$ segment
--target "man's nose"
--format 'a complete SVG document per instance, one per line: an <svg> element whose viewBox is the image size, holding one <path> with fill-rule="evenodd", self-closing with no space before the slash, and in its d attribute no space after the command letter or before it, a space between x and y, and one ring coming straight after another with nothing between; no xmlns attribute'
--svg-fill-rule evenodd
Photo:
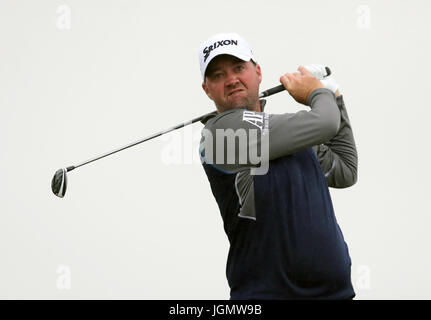
<svg viewBox="0 0 431 320"><path fill-rule="evenodd" d="M234 73L229 73L227 78L226 85L226 86L230 87L235 86L240 82L237 75Z"/></svg>

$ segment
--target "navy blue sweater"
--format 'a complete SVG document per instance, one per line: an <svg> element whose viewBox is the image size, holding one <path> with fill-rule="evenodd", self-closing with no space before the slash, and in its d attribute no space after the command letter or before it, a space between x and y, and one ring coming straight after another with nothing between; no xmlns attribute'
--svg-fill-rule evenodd
<svg viewBox="0 0 431 320"><path fill-rule="evenodd" d="M237 216L240 206L235 188L236 175L221 171L212 165L203 162L204 168L209 180L213 194L218 204L224 223L224 228L230 243L226 273L231 292L231 299L277 299L316 298L339 299L351 298L355 295L350 278L350 269L351 263L347 246L336 220L327 184L313 149L309 148L291 155L271 160L267 174L254 176L254 197L256 220L246 219Z"/></svg>

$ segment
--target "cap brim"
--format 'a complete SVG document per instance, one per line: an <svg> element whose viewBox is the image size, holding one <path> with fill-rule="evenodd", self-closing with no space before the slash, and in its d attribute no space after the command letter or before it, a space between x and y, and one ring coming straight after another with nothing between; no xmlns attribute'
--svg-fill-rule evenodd
<svg viewBox="0 0 431 320"><path fill-rule="evenodd" d="M207 69L210 64L214 59L215 58L221 55L230 55L242 60L246 62L253 60L254 61L253 57L249 55L244 55L239 53L225 52L220 52L209 58L202 75L204 80L205 80L206 74Z"/></svg>

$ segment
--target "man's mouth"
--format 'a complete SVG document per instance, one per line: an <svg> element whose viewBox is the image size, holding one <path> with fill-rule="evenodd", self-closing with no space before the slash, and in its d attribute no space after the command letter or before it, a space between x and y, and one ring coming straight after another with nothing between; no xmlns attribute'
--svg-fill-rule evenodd
<svg viewBox="0 0 431 320"><path fill-rule="evenodd" d="M236 94L236 93L244 91L244 89L236 89L232 91L227 95L230 96Z"/></svg>

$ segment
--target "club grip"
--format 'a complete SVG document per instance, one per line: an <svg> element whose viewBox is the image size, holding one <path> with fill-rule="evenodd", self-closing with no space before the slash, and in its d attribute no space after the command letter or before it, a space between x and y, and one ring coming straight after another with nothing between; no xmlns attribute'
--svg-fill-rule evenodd
<svg viewBox="0 0 431 320"><path fill-rule="evenodd" d="M285 89L284 85L277 85L279 86L274 87L260 93L259 98L263 98L280 92L285 90ZM325 67L326 73L327 74L323 77L327 77L331 75L331 71L329 67Z"/></svg>
<svg viewBox="0 0 431 320"><path fill-rule="evenodd" d="M261 93L260 96L262 98L275 94L284 90L285 90L284 84L283 86L282 84L275 87L269 89Z"/></svg>

